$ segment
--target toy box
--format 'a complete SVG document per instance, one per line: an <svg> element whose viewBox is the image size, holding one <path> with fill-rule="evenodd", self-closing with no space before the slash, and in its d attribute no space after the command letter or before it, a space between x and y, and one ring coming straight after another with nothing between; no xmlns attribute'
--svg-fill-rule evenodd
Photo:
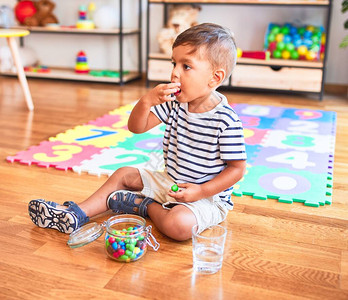
<svg viewBox="0 0 348 300"><path fill-rule="evenodd" d="M313 26L314 25L295 26L290 23L287 23L283 25L272 23L270 23L267 30L266 34L265 34L264 49L270 51L272 58L281 59L289 59L300 60L317 61L322 60L325 52L325 40L326 38L323 27Z"/></svg>

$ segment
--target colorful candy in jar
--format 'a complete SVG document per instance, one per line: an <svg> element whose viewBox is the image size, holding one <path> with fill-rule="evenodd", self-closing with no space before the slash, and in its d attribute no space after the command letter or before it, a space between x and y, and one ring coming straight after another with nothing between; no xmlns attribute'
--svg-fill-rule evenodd
<svg viewBox="0 0 348 300"><path fill-rule="evenodd" d="M142 231L140 226L132 226L119 230L113 230L113 234L106 234L105 239L105 245L108 255L115 260L125 262L129 262L137 260L145 254L147 245L145 237L146 237L146 232Z"/></svg>

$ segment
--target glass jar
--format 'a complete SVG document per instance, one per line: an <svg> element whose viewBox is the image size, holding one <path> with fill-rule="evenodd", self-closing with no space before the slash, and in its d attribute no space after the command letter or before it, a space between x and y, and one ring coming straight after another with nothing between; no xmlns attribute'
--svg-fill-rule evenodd
<svg viewBox="0 0 348 300"><path fill-rule="evenodd" d="M104 232L106 230L104 241L105 249L107 254L111 259L122 262L130 262L135 261L144 256L147 250L147 246L150 245L156 252L160 246L152 234L151 231L152 226L150 225L146 227L146 223L145 219L136 215L123 214L125 215L117 215L110 218L107 221L100 225L94 222L83 226L70 234L68 244L71 248L75 248L83 246L99 238Z"/></svg>

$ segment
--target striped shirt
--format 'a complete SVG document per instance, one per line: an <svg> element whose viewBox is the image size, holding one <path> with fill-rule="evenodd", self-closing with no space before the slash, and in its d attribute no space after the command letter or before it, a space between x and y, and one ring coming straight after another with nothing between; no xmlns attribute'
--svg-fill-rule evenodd
<svg viewBox="0 0 348 300"><path fill-rule="evenodd" d="M211 180L219 174L222 170L226 168L226 161L231 160L246 160L246 154L244 142L243 129L240 119L228 103L226 97L221 94L216 92L221 99L220 103L210 111L202 113L192 113L188 111L188 103L179 103L177 100L168 102L152 107L151 110L166 126L163 142L163 148L164 160L167 173L175 182L180 183L188 182L190 183L201 184ZM221 200L232 206L231 198L232 186L219 194Z"/></svg>

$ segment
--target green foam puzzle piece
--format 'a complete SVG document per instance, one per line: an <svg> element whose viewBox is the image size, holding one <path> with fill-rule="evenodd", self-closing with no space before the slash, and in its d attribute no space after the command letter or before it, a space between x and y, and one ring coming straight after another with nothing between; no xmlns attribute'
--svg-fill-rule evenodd
<svg viewBox="0 0 348 300"><path fill-rule="evenodd" d="M294 202L300 202L307 206L316 207L322 206L326 204L331 204L330 195L330 189L327 183L327 174L316 174L306 171L295 171L283 168L274 169L263 166L249 166L246 174L243 179L238 183L238 187L233 192L234 195L240 194L252 196L256 199L260 199L264 200L269 199L276 199L280 202L290 204ZM289 181L289 186L296 184L295 188L289 190L277 188L276 183L278 179L278 175L284 179Z"/></svg>

